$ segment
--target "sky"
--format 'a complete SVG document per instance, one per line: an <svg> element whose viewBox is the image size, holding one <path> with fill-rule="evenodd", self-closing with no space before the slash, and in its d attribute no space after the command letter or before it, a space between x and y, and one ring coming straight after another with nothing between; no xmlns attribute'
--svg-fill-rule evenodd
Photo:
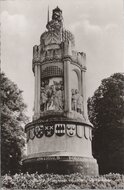
<svg viewBox="0 0 124 190"><path fill-rule="evenodd" d="M93 96L94 91L98 88L101 83L101 80L117 72L124 72L124 17L123 0L3 0L1 2L1 9L0 13L1 21L1 69L6 75L10 79L17 84L20 89L23 90L23 95L24 101L27 105L27 114L31 119L33 115L34 97L34 75L32 71L33 45L40 45L40 36L46 29L48 5L50 12L50 18L53 9L57 6L62 10L64 19L64 27L72 32L75 37L77 51L82 51L86 53L87 59L87 69L86 78L87 98Z"/></svg>

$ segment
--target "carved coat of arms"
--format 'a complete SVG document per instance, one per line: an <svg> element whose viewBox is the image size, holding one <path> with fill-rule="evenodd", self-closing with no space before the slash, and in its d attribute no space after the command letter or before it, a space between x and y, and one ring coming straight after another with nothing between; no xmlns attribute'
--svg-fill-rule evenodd
<svg viewBox="0 0 124 190"><path fill-rule="evenodd" d="M81 138L83 137L83 126L79 125L77 125L77 136Z"/></svg>
<svg viewBox="0 0 124 190"><path fill-rule="evenodd" d="M46 137L51 137L54 133L54 126L52 125L45 125L44 128L44 132Z"/></svg>
<svg viewBox="0 0 124 190"><path fill-rule="evenodd" d="M85 126L84 129L84 135L86 139L89 139L89 127Z"/></svg>
<svg viewBox="0 0 124 190"><path fill-rule="evenodd" d="M76 134L76 125L72 124L68 124L66 127L67 131L67 135L71 137L75 136Z"/></svg>
<svg viewBox="0 0 124 190"><path fill-rule="evenodd" d="M44 132L44 126L43 125L39 125L37 126L36 126L34 130L35 134L35 135L37 138L41 138L43 136Z"/></svg>
<svg viewBox="0 0 124 190"><path fill-rule="evenodd" d="M93 129L89 128L89 137L92 142L92 130Z"/></svg>
<svg viewBox="0 0 124 190"><path fill-rule="evenodd" d="M55 124L55 134L58 136L63 136L65 133L65 124Z"/></svg>
<svg viewBox="0 0 124 190"><path fill-rule="evenodd" d="M33 140L35 136L34 131L34 126L31 130L30 128L30 139Z"/></svg>

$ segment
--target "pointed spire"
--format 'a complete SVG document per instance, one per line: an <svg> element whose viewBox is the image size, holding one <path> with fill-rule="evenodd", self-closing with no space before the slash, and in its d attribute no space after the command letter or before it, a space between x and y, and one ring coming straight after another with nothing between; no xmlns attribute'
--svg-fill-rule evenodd
<svg viewBox="0 0 124 190"><path fill-rule="evenodd" d="M49 22L49 5L48 7L48 11L47 20L47 25Z"/></svg>

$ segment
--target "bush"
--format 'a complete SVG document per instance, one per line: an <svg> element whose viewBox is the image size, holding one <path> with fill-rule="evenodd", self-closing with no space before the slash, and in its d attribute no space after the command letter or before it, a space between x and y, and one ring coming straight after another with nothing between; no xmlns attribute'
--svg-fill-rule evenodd
<svg viewBox="0 0 124 190"><path fill-rule="evenodd" d="M7 175L2 176L2 190L13 189L13 190L16 189L124 189L124 175L118 174L112 174L112 173L100 176L99 177L97 176L92 177L88 176L84 176L81 174L77 173L69 175L46 174L39 174L38 176L38 173L31 174L27 173L26 174L20 173L22 174L16 174L12 176L5 174Z"/></svg>

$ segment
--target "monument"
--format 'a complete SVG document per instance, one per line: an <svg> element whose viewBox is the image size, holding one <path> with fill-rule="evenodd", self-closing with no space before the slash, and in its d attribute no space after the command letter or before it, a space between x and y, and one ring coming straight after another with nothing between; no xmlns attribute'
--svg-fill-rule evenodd
<svg viewBox="0 0 124 190"><path fill-rule="evenodd" d="M33 70L35 78L35 91L34 112L33 121L29 123L25 126L25 131L27 135L27 155L23 160L25 171L32 172L38 171L40 173L52 173L67 174L76 172L80 172L86 175L98 175L98 168L96 160L93 158L91 145L92 139L92 126L89 122L87 112L85 75L86 71L86 54L83 52L77 52L75 49L75 41L72 33L63 27L63 21L62 12L57 6L52 13L52 19L49 21L49 11L48 14L48 19L46 27L48 29L40 36L40 45L35 45L33 48Z"/></svg>

